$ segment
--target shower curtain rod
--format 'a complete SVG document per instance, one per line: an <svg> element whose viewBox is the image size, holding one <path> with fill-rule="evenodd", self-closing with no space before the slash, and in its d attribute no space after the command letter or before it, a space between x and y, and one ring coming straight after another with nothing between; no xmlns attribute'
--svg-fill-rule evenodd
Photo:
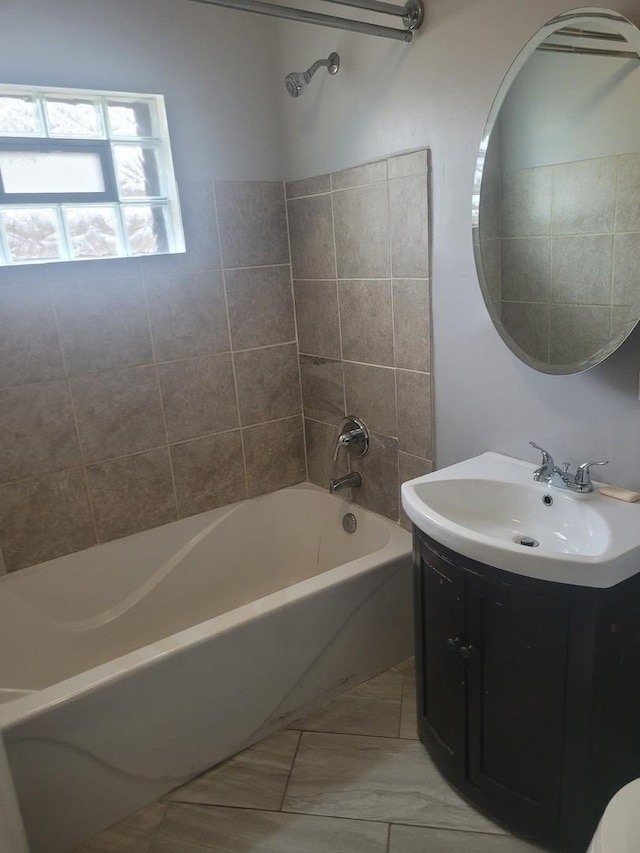
<svg viewBox="0 0 640 853"><path fill-rule="evenodd" d="M640 56L635 52L631 51L613 50L608 50L596 48L591 48L552 43L543 43L538 46L537 50L580 55L601 56L639 60Z"/></svg>
<svg viewBox="0 0 640 853"><path fill-rule="evenodd" d="M606 33L602 31L592 30L588 30L583 28L573 27L565 27L554 32L553 36L588 38L597 40L623 42L627 42L627 40L621 33Z"/></svg>
<svg viewBox="0 0 640 853"><path fill-rule="evenodd" d="M378 0L325 0L329 2L365 9L372 12L397 16L402 18L405 28L404 30L289 7L272 4L261 0L192 0L190 1L208 5L214 5L308 23L408 42L412 41L414 31L420 28L424 19L424 5L422 0L408 0L404 6L400 6Z"/></svg>

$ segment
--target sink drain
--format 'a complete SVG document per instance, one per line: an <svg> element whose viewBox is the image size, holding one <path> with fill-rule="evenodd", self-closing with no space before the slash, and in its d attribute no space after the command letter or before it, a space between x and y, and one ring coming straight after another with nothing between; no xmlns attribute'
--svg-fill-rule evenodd
<svg viewBox="0 0 640 853"><path fill-rule="evenodd" d="M521 535L517 535L514 539L515 543L528 547L539 547L539 542L535 539L533 537Z"/></svg>

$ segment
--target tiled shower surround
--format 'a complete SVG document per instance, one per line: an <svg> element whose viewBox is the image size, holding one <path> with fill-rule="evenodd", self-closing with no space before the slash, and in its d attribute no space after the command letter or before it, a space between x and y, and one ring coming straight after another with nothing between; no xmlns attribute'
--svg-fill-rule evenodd
<svg viewBox="0 0 640 853"><path fill-rule="evenodd" d="M321 486L352 468L361 472L364 485L351 491L354 501L397 521L400 512L399 483L432 470L432 419L428 201L428 152L424 150L332 174L286 184L309 479ZM335 428L345 413L361 417L372 433L372 447L367 457L349 459L343 451L334 465L331 460L337 432Z"/></svg>
<svg viewBox="0 0 640 853"><path fill-rule="evenodd" d="M0 546L9 571L306 479L299 377L284 197L282 183L189 183L179 187L188 252L182 255L0 269Z"/></svg>
<svg viewBox="0 0 640 853"><path fill-rule="evenodd" d="M350 464L363 474L364 484L353 499L398 521L398 483L431 468L431 377L429 301L427 151L421 151L334 174L285 185L270 182L188 183L179 187L187 245L187 254L0 269L0 570L11 571L203 511L306 480L305 432L309 479L321 485L350 467L346 454L332 467L331 458L337 423L346 411L363 418L373 433L371 454Z"/></svg>

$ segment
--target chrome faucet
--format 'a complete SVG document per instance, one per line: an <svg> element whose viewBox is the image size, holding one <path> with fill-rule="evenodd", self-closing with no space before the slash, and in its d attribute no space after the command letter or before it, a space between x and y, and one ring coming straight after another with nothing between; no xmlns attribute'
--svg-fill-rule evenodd
<svg viewBox="0 0 640 853"><path fill-rule="evenodd" d="M342 421L340 425L340 431L334 449L332 458L333 462L337 461L340 449L344 447L350 450L354 450L358 456L364 456L368 452L370 444L369 432L361 419L351 416L347 416Z"/></svg>
<svg viewBox="0 0 640 853"><path fill-rule="evenodd" d="M570 463L564 463L562 469L557 467L550 453L530 440L531 446L541 451L542 455L542 464L533 472L533 480L546 483L554 487L578 493L589 493L594 491L594 486L591 480L590 467L597 465L607 465L609 461L595 461L585 462L578 465L574 475L569 472Z"/></svg>
<svg viewBox="0 0 640 853"><path fill-rule="evenodd" d="M359 472L353 471L340 478L330 480L329 490L331 494L334 494L340 490L351 487L358 487L362 485L362 478Z"/></svg>
<svg viewBox="0 0 640 853"><path fill-rule="evenodd" d="M351 416L347 416L341 422L332 457L333 463L337 461L341 447L345 448L361 457L365 456L369 450L370 444L369 432L361 419ZM329 487L330 494L334 494L340 490L351 487L358 487L362 485L362 478L359 472L352 471L344 476L330 480Z"/></svg>

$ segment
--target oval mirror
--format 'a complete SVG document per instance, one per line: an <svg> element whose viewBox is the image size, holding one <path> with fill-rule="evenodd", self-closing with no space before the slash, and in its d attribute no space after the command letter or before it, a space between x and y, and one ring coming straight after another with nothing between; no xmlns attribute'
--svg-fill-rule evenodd
<svg viewBox="0 0 640 853"><path fill-rule="evenodd" d="M611 354L633 330L640 317L640 30L620 14L602 9L578 9L553 19L532 38L509 69L491 109L480 148L475 177L472 220L476 265L484 299L494 324L507 345L526 364L544 373L567 374L589 369Z"/></svg>

